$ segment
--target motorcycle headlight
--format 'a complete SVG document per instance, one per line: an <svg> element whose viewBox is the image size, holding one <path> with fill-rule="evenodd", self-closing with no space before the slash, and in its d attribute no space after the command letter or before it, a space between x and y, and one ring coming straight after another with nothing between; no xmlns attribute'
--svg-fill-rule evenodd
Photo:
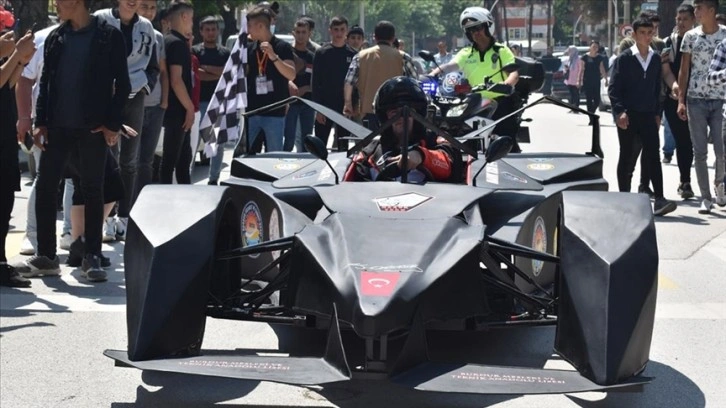
<svg viewBox="0 0 726 408"><path fill-rule="evenodd" d="M461 116L465 111L468 105L464 104L460 105L454 106L449 109L446 114L446 117L453 118Z"/></svg>

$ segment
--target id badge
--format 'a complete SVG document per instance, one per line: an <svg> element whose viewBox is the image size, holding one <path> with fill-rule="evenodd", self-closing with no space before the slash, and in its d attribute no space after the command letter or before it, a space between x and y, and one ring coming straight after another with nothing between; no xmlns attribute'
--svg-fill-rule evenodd
<svg viewBox="0 0 726 408"><path fill-rule="evenodd" d="M270 93L274 92L273 81L268 79L266 87L267 88L267 92Z"/></svg>
<svg viewBox="0 0 726 408"><path fill-rule="evenodd" d="M267 76L258 76L256 79L256 91L257 95L264 95L268 93L268 81L266 77Z"/></svg>

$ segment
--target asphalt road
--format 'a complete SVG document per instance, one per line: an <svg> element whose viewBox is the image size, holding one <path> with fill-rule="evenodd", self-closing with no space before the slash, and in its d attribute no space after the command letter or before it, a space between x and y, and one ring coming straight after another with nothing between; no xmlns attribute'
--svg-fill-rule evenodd
<svg viewBox="0 0 726 408"><path fill-rule="evenodd" d="M711 215L698 215L698 201L679 202L679 209L666 217L657 219L660 271L658 302L650 362L644 374L656 378L639 393L591 393L543 396L484 396L418 392L380 383L360 381L323 387L297 387L274 384L148 372L117 367L101 353L106 349L126 349L125 304L122 257L123 242L103 246L115 266L107 283L88 285L78 271L65 267L60 278L34 279L32 290L0 289L0 406L5 407L182 407L220 405L244 406L435 407L690 407L726 407L726 396L720 379L726 378L726 302L722 291L726 284L726 209L717 208ZM533 328L493 333L478 340L482 351L476 358L483 361L490 358L500 364L532 364L547 367L560 367L564 364L552 354L553 328ZM526 151L557 151L584 152L589 149L590 133L586 118L546 104L532 109L526 116L533 118L531 144L523 146ZM275 350L278 340L269 325L223 321L208 319L204 349L258 348ZM603 114L602 141L605 156L605 176L615 190L615 170L618 150L616 132L609 114ZM8 246L9 256L17 253L23 233L28 185L17 196ZM676 198L677 166L663 165L667 198ZM195 170L195 180L203 184L206 167Z"/></svg>

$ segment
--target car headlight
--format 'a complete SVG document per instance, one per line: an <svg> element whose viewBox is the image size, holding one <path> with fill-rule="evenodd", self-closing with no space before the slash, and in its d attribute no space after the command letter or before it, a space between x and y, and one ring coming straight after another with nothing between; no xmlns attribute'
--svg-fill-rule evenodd
<svg viewBox="0 0 726 408"><path fill-rule="evenodd" d="M446 117L452 118L461 116L467 108L467 104L462 104L450 108L446 113Z"/></svg>

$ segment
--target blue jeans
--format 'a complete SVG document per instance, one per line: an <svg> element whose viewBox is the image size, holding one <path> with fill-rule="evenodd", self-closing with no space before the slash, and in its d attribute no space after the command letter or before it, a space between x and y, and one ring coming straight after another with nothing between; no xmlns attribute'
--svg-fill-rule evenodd
<svg viewBox="0 0 726 408"><path fill-rule="evenodd" d="M283 150L290 152L294 146L297 152L305 152L302 141L302 137L312 134L315 113L313 109L303 103L299 102L290 104L285 120L284 131L284 141ZM300 134L296 136L296 131L298 120L300 125Z"/></svg>
<svg viewBox="0 0 726 408"><path fill-rule="evenodd" d="M142 130L136 138L140 138L139 143L139 153L136 189L134 196L134 201L142 189L152 181L154 157L158 143L163 122L165 110L158 106L145 106Z"/></svg>
<svg viewBox="0 0 726 408"><path fill-rule="evenodd" d="M722 110L723 100L712 100L688 98L687 103L687 112L691 139L693 147L696 176L702 199L712 200L712 196L709 179L707 158L708 152L708 135L712 137L714 153L716 157L714 168L715 172L714 185L723 182L724 176L724 143L722 126L723 122Z"/></svg>
<svg viewBox="0 0 726 408"><path fill-rule="evenodd" d="M675 139L671 129L668 121L665 115L662 116L662 121L664 129L664 144L662 149L664 156L673 156L674 152L676 148Z"/></svg>
<svg viewBox="0 0 726 408"><path fill-rule="evenodd" d="M283 150L284 117L255 115L247 118L248 133L247 133L249 141L247 146L252 146L261 130L265 132L266 152L281 151Z"/></svg>

